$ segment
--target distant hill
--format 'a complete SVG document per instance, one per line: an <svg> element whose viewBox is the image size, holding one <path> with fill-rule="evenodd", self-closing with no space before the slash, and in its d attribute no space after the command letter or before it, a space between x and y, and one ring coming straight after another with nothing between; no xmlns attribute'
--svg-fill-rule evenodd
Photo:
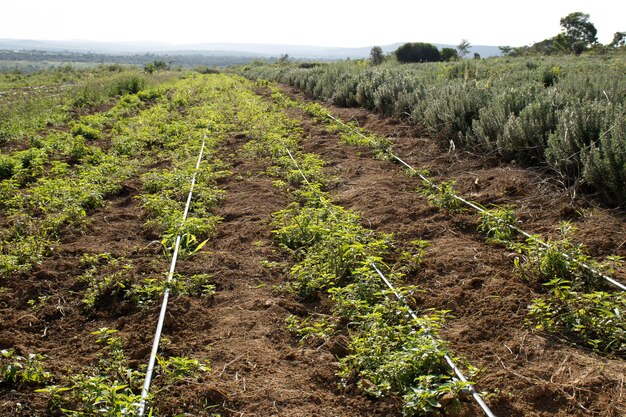
<svg viewBox="0 0 626 417"><path fill-rule="evenodd" d="M356 59L368 57L372 46L351 48L266 44L219 43L173 44L161 42L102 42L78 40L56 41L0 39L0 50L35 50L61 52L71 52L105 54L117 54L121 55L132 54L157 53L161 55L183 55L188 54L218 56L244 56L270 58L285 54L297 59L318 59L323 60ZM497 46L490 46L476 45L471 48L470 55L476 52L483 57L498 56L500 52ZM391 52L398 48L402 43L397 43L389 45L380 45L384 52ZM449 47L455 48L455 45L435 44L438 48Z"/></svg>

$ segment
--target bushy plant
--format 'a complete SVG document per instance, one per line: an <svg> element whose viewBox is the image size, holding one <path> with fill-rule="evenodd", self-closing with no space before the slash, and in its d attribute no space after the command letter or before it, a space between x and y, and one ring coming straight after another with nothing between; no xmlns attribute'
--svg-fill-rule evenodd
<svg viewBox="0 0 626 417"><path fill-rule="evenodd" d="M626 118L625 113L621 111L620 116L616 117L611 125L606 124L597 141L591 144L586 155L583 173L583 178L598 190L606 201L615 205L622 204L626 199Z"/></svg>
<svg viewBox="0 0 626 417"><path fill-rule="evenodd" d="M423 113L423 120L431 134L438 137L449 139L454 139L458 137L462 140L464 136L470 129L474 120L479 118L480 112L489 103L490 96L487 90L472 83L466 84L458 82L452 82L438 91L432 91L422 102L426 107Z"/></svg>
<svg viewBox="0 0 626 417"><path fill-rule="evenodd" d="M545 298L535 299L529 307L529 319L537 329L548 331L598 351L626 357L626 321L623 316L626 312L626 298L622 292L612 293L600 291L594 291L587 293L574 290L570 281L556 278L545 284L549 292Z"/></svg>
<svg viewBox="0 0 626 417"><path fill-rule="evenodd" d="M543 160L548 138L557 126L557 108L549 96L539 101L531 103L520 112L518 116L510 115L504 126L504 130L502 135L497 142L499 152L505 160L515 160L529 164L536 163Z"/></svg>
<svg viewBox="0 0 626 417"><path fill-rule="evenodd" d="M43 362L44 357L39 354L29 354L26 356L17 355L13 349L4 349L0 351L0 385L7 384L10 386L17 386L21 384L34 385L40 385L49 382L52 378L52 374L44 369Z"/></svg>

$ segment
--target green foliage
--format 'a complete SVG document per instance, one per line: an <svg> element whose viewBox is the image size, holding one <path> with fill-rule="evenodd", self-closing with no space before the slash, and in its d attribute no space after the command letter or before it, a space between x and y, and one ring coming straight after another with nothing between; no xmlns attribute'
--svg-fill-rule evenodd
<svg viewBox="0 0 626 417"><path fill-rule="evenodd" d="M626 312L626 298L622 292L612 293L597 291L586 293L574 290L571 282L560 278L556 278L544 284L549 291L545 298L533 300L533 304L529 308L529 320L539 329L554 333L595 350L620 356L626 357L626 321L623 316Z"/></svg>
<svg viewBox="0 0 626 417"><path fill-rule="evenodd" d="M586 181L608 201L614 204L625 201L622 175L621 126L624 114L626 80L623 76L625 65L623 55L601 57L585 56L578 58L563 56L538 60L515 58L463 61L445 64L399 65L389 62L379 66L364 65L354 62L321 65L311 68L259 65L245 68L245 76L284 82L292 85L316 99L329 100L344 106L359 106L404 119L420 127L425 127L447 147L452 139L457 149L467 148L500 155L502 159L542 166L547 163L563 173L567 184L576 184ZM603 120L600 134L590 141L599 119ZM603 176L611 179L609 185L600 181ZM313 115L322 121L323 111L317 115ZM551 49L558 42L551 40ZM593 165L585 175L587 165Z"/></svg>
<svg viewBox="0 0 626 417"><path fill-rule="evenodd" d="M375 66L378 65L382 64L384 60L384 54L382 48L379 46L375 46L371 48L370 55L370 60L371 64Z"/></svg>
<svg viewBox="0 0 626 417"><path fill-rule="evenodd" d="M442 48L441 53L441 61L447 62L451 61L455 61L459 59L459 53L456 49L452 48Z"/></svg>
<svg viewBox="0 0 626 417"><path fill-rule="evenodd" d="M329 316L322 316L319 318L312 316L302 319L292 315L287 318L288 329L300 339L302 343L309 343L313 341L324 342L330 339L330 337L336 334L336 325Z"/></svg>
<svg viewBox="0 0 626 417"><path fill-rule="evenodd" d="M275 240L281 248L290 253L296 263L291 270L290 288L302 298L317 298L329 293L334 303L332 315L300 319L292 316L288 320L288 326L303 342L321 345L341 331L340 323L349 322L350 354L341 360L341 375L345 384L356 383L371 395L403 397L405 415L410 416L440 407L438 400L444 395L450 393L455 397L466 385L452 379L442 358L448 353L443 345L435 339L437 327L444 317L436 313L413 321L406 306L395 298L398 293L408 300L415 288L399 288L394 291L381 289L383 285L373 263L381 266L391 247L391 236L373 233L363 228L358 215L330 202L328 196L320 190L326 180L322 176L314 175L300 183L300 189L294 193L299 202L291 204L287 209L274 213ZM279 150L286 145L280 138L285 136L285 131L268 134L278 123L267 124L272 127L256 125L256 136L263 140L247 148L256 151L257 156L269 156L274 164L290 163L295 166L294 161L286 160ZM394 283L403 272L413 272L419 269L429 243L415 240L399 257L393 271L387 271L387 278ZM376 142L366 135L355 134L361 130L333 121L327 117L328 111L318 105L307 105L304 110L326 123L329 128L343 132L350 142L374 147ZM293 158L299 165L304 156L297 148L297 143L291 143L290 147ZM275 172L282 178L289 179L292 172L284 169Z"/></svg>
<svg viewBox="0 0 626 417"><path fill-rule="evenodd" d="M412 274L421 270L423 262L426 256L426 249L430 246L430 242L423 240L415 240L410 242L405 249L400 254L395 269L402 274Z"/></svg>
<svg viewBox="0 0 626 417"><path fill-rule="evenodd" d="M514 211L509 207L498 207L488 210L486 210L480 214L477 230L487 236L488 240L496 243L509 244L514 241L515 231L510 227L515 225L517 221Z"/></svg>
<svg viewBox="0 0 626 417"><path fill-rule="evenodd" d="M589 15L581 12L573 12L560 19L560 24L562 27L565 35L572 46L575 42L580 42L583 49L597 42L597 30L594 25L594 24L589 21Z"/></svg>
<svg viewBox="0 0 626 417"><path fill-rule="evenodd" d="M103 328L91 334L98 336L98 343L104 345L104 350L98 364L92 369L84 373L74 373L70 378L69 384L65 386L51 386L38 391L51 395L51 409L59 409L66 415L80 417L78 416L97 415L115 417L132 415L136 413L141 396L133 392L140 387L142 374L128 367L128 362L120 338L113 336L117 331Z"/></svg>
<svg viewBox="0 0 626 417"><path fill-rule="evenodd" d="M504 126L504 130L497 143L499 152L504 160L516 160L527 164L537 163L544 160L544 155L550 133L556 128L557 122L556 106L549 96L539 102L533 102L522 110L518 116L510 115Z"/></svg>
<svg viewBox="0 0 626 417"><path fill-rule="evenodd" d="M456 394L468 385L450 377L446 368L444 357L447 352L443 344L431 336L441 324L444 317L434 314L416 319L406 319L407 309L396 305L389 311L390 304L383 304L374 308L359 321L360 332L354 333L350 343L350 354L340 360L340 375L345 383L359 376L359 387L369 394L375 396L383 396L390 392L403 395L403 415L408 416L419 415L437 410L442 407L438 400L446 393Z"/></svg>
<svg viewBox="0 0 626 417"><path fill-rule="evenodd" d="M433 182L423 181L422 186L418 191L427 198L429 204L445 209L451 212L459 212L463 210L462 202L456 197L457 193L454 188L456 182L452 181L447 182L445 181L439 184L434 184Z"/></svg>
<svg viewBox="0 0 626 417"><path fill-rule="evenodd" d="M14 349L4 349L0 351L0 385L18 386L22 384L31 385L40 385L49 382L52 378L52 373L45 371L43 364L43 356L39 354L29 354L25 356L16 355Z"/></svg>
<svg viewBox="0 0 626 417"><path fill-rule="evenodd" d="M275 238L280 246L291 251L297 258L301 258L300 263L293 267L291 273L294 279L291 285L301 297L306 298L317 295L322 291L331 287L345 285L351 281L353 270L382 255L388 246L388 236L377 238L366 233L358 223L358 217L353 213L327 202L321 205L315 200L303 207L295 203L289 208L274 214Z"/></svg>
<svg viewBox="0 0 626 417"><path fill-rule="evenodd" d="M505 128L511 116L518 117L521 111L534 101L534 98L538 95L539 87L535 85L528 85L521 87L513 87L505 89L496 94L488 106L480 110L478 118L472 121L472 129L467 134L465 140L470 147L479 149L485 152L498 148L498 144L502 142Z"/></svg>
<svg viewBox="0 0 626 417"><path fill-rule="evenodd" d="M432 97L431 101L423 111L423 120L430 133L436 136L448 139L453 139L455 134L462 138L466 133L470 131L473 121L478 118L480 113L488 102L489 98L488 91L474 84L467 84L465 85L454 83L442 88L437 97Z"/></svg>
<svg viewBox="0 0 626 417"><path fill-rule="evenodd" d="M586 254L583 245L572 241L572 235L576 229L568 222L564 222L558 227L562 238L546 242L547 248L537 237L529 238L526 243L519 244L518 249L523 258L516 260L516 269L526 278L539 282L548 282L556 278L570 282L577 287L594 287L597 283L597 277L582 265L585 264L601 271L600 265Z"/></svg>
<svg viewBox="0 0 626 417"><path fill-rule="evenodd" d="M73 126L70 131L73 136L81 136L89 140L95 140L101 138L101 132L97 129L90 126L78 123Z"/></svg>
<svg viewBox="0 0 626 417"><path fill-rule="evenodd" d="M169 357L157 357L158 366L160 367L160 378L162 378L165 384L170 385L175 383L175 382L191 378L201 372L210 372L211 368L206 364L197 359L175 356Z"/></svg>
<svg viewBox="0 0 626 417"><path fill-rule="evenodd" d="M68 416L80 417L87 416L98 416L115 417L136 415L141 398L140 394L144 373L131 368L121 339L115 335L117 330L102 328L92 333L103 347L100 359L94 366L89 367L83 372L74 373L68 377L68 384L50 386L37 391L50 395L50 407L54 412L59 411ZM207 365L198 360L181 357L160 358L158 360L153 390L167 391L177 381L196 378L199 374L210 370ZM146 415L152 415L153 410L149 409Z"/></svg>
<svg viewBox="0 0 626 417"><path fill-rule="evenodd" d="M623 110L610 126L610 118L604 119L604 126L596 141L590 144L584 159L583 178L602 194L605 200L616 205L623 204L626 198L626 114Z"/></svg>
<svg viewBox="0 0 626 417"><path fill-rule="evenodd" d="M86 270L79 280L87 285L82 301L83 306L87 312L110 307L112 300L133 305L144 306L162 298L166 287L170 290L172 296L182 295L212 297L215 293L215 286L210 275L206 274L183 275L175 274L169 283L162 277L157 278L147 277L140 279L136 278L135 267L131 261L123 258L115 258L106 253L93 255L85 254L81 259L81 264Z"/></svg>
<svg viewBox="0 0 626 417"><path fill-rule="evenodd" d="M399 47L395 52L398 62L403 63L432 62L440 61L441 57L440 53L436 46L429 43L424 43L418 42L416 43L406 43Z"/></svg>
<svg viewBox="0 0 626 417"><path fill-rule="evenodd" d="M144 66L144 71L149 74L152 74L157 71L162 71L169 70L170 68L170 64L162 60L156 60L150 63L149 63Z"/></svg>
<svg viewBox="0 0 626 417"><path fill-rule="evenodd" d="M469 52L471 45L469 41L465 39L462 39L460 43L458 44L456 48L458 52L461 57L465 57Z"/></svg>

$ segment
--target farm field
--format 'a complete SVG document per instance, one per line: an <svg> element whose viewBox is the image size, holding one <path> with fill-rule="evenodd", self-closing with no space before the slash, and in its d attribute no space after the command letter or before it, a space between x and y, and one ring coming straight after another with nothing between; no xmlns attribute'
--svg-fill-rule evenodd
<svg viewBox="0 0 626 417"><path fill-rule="evenodd" d="M599 269L623 284L626 274L617 257L626 257L626 227L623 210L603 206L596 197L568 194L553 176L491 156L444 148L418 125L362 108L340 108L328 101L319 104L295 88L228 74L160 73L152 75L113 70L90 79L78 78L34 90L31 86L1 91L7 99L0 107L0 315L0 416L135 415L164 289L172 291L148 407L158 416L372 416L413 415L474 416L483 413L445 363L444 355L452 357L496 416L617 416L625 414L626 302L621 292L569 259L508 234L507 221L574 257ZM516 218L495 213L483 217L456 204L450 190L487 208L511 208ZM173 282L164 284L178 234L182 243ZM197 174L188 220L180 226L191 180ZM409 172L390 157L389 150L417 169ZM379 269L402 295L401 301L380 279ZM428 187L416 173L440 186ZM201 146L205 156L195 170Z"/></svg>

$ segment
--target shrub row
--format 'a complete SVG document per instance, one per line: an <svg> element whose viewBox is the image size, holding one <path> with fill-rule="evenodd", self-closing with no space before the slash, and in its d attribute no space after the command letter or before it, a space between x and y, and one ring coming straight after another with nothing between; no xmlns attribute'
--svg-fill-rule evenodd
<svg viewBox="0 0 626 417"><path fill-rule="evenodd" d="M624 58L591 58L555 58L531 61L509 58L466 62L400 65L393 63L372 67L361 61L319 65L311 68L292 65L270 65L252 64L241 68L240 73L253 79L267 79L292 85L313 98L332 101L339 106L360 106L388 115L393 115L425 127L431 135L444 139L446 144L453 139L457 147L498 154L503 160L535 165L546 165L554 169L570 184L584 182L592 186L608 203L621 204L626 200L626 80L623 75L626 65Z"/></svg>

